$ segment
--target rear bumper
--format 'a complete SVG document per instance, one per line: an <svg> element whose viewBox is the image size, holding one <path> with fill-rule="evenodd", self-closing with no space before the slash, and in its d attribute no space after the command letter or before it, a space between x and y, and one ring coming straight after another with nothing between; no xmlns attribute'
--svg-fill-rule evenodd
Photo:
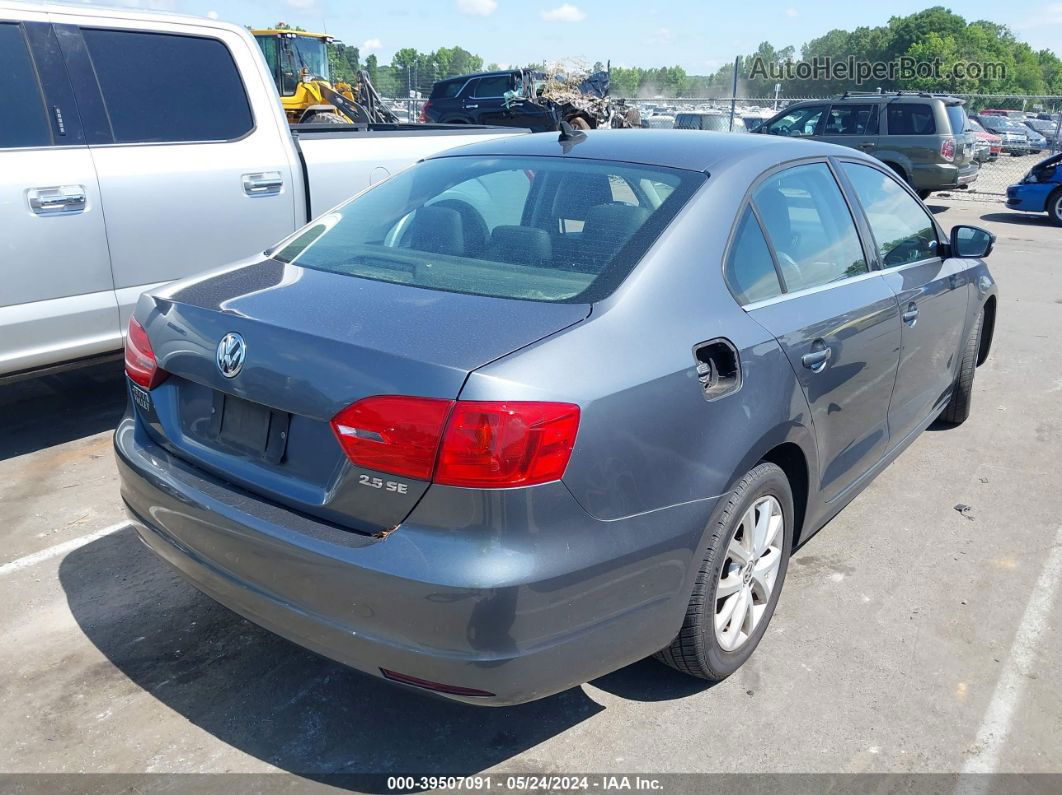
<svg viewBox="0 0 1062 795"><path fill-rule="evenodd" d="M961 166L946 163L935 164L915 165L914 170L913 181L917 189L934 190L941 190L968 186L977 180L978 172L978 163L972 161Z"/></svg>
<svg viewBox="0 0 1062 795"><path fill-rule="evenodd" d="M116 430L115 443L123 500L141 539L203 592L248 619L296 643L379 678L383 669L452 687L487 691L485 696L443 693L446 697L477 704L503 705L525 702L567 689L648 655L666 645L680 627L702 550L703 529L716 502L714 498L613 522L596 521L582 510L561 483L492 493L432 487L404 524L382 540L358 535L250 498L171 456L154 444L130 417Z"/></svg>

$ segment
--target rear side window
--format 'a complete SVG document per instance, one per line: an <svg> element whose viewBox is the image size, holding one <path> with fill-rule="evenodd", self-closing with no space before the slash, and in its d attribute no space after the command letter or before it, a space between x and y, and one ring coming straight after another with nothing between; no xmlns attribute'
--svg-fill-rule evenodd
<svg viewBox="0 0 1062 795"><path fill-rule="evenodd" d="M961 134L965 131L967 122L967 115L964 109L961 105L947 105L946 109L952 133L957 135Z"/></svg>
<svg viewBox="0 0 1062 795"><path fill-rule="evenodd" d="M436 83L433 87L431 95L431 99L443 99L452 98L457 96L463 84L463 81L447 81Z"/></svg>
<svg viewBox="0 0 1062 795"><path fill-rule="evenodd" d="M513 87L513 77L510 75L502 75L500 76L485 77L478 80L474 90L474 96L480 98L494 98L501 97Z"/></svg>
<svg viewBox="0 0 1062 795"><path fill-rule="evenodd" d="M696 172L577 159L465 156L426 160L352 199L331 214L327 231L312 226L288 242L275 258L307 268L436 290L550 302L594 302L615 290L706 177Z"/></svg>
<svg viewBox="0 0 1062 795"><path fill-rule="evenodd" d="M895 267L939 256L935 226L926 210L892 178L884 173L868 166L847 162L841 165L852 184L867 217L882 263L886 267Z"/></svg>
<svg viewBox="0 0 1062 795"><path fill-rule="evenodd" d="M239 138L252 130L253 121L247 97L235 64L226 46L216 39L165 34L93 29L82 30L93 63L117 143L221 141Z"/></svg>
<svg viewBox="0 0 1062 795"><path fill-rule="evenodd" d="M787 169L766 179L754 192L754 202L775 251L785 288L789 292L812 288L868 272L868 268L852 216L830 169L823 163L813 163Z"/></svg>
<svg viewBox="0 0 1062 795"><path fill-rule="evenodd" d="M893 103L887 106L888 134L893 135L929 135L936 133L936 128L932 106L920 103Z"/></svg>
<svg viewBox="0 0 1062 795"><path fill-rule="evenodd" d="M737 231L725 268L726 280L739 303L745 305L772 298L781 294L781 287L771 254L758 222L750 209L746 209Z"/></svg>
<svg viewBox="0 0 1062 795"><path fill-rule="evenodd" d="M878 133L877 115L877 106L873 104L845 104L832 106L827 120L824 135L873 135Z"/></svg>
<svg viewBox="0 0 1062 795"><path fill-rule="evenodd" d="M18 24L0 23L0 96L4 97L0 105L0 148L48 146L52 144L51 130L36 70L30 56L28 48Z"/></svg>

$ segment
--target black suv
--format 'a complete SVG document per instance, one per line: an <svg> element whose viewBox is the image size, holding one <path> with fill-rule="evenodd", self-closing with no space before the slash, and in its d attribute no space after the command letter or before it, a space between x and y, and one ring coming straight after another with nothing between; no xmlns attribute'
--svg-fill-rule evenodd
<svg viewBox="0 0 1062 795"><path fill-rule="evenodd" d="M979 167L974 158L976 140L974 134L966 132L966 115L962 100L951 96L922 93L897 92L885 94L851 92L832 100L810 100L791 105L756 129L757 133L813 138L862 150L885 162L916 190L924 200L933 191L967 187L976 180Z"/></svg>
<svg viewBox="0 0 1062 795"><path fill-rule="evenodd" d="M600 117L592 111L567 103L558 103L541 96L547 78L543 73L522 69L464 75L435 82L429 99L422 107L420 117L422 123L474 124L526 128L533 132L556 131L563 120L583 129L595 128L607 121L607 78L603 72L587 78L582 88L590 100L586 105L591 107L595 95L602 112Z"/></svg>

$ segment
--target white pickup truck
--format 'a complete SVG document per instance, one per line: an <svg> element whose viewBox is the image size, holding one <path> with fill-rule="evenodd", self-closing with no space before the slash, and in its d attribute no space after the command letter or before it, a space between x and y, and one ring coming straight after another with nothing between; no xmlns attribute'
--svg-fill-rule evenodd
<svg viewBox="0 0 1062 795"><path fill-rule="evenodd" d="M254 255L353 194L425 156L485 136L511 135L518 131L488 128L387 125L326 129L288 128L270 72L253 37L244 28L212 20L123 10L0 2L0 270L0 383L112 355L122 347L124 328L141 292L168 281Z"/></svg>

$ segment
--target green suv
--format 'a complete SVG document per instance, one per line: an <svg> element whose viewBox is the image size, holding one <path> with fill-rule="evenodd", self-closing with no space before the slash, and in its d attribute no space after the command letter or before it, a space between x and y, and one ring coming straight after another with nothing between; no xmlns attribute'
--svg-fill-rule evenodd
<svg viewBox="0 0 1062 795"><path fill-rule="evenodd" d="M757 128L758 133L808 138L846 146L867 152L890 166L925 200L932 191L966 188L976 180L979 167L974 158L975 138L966 131L966 115L962 100L951 96L922 93L896 92L886 94L850 92L831 100L808 100L791 105Z"/></svg>

